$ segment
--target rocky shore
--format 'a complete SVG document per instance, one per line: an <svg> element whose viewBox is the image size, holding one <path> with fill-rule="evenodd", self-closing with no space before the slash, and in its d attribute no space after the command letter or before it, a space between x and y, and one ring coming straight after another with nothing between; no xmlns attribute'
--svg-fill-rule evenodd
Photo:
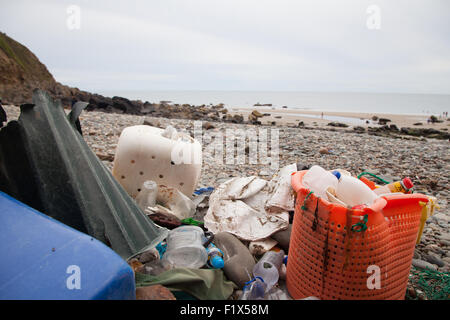
<svg viewBox="0 0 450 320"><path fill-rule="evenodd" d="M277 129L279 133L279 167L295 162L303 166L317 164L327 169L342 168L356 175L364 171L368 171L391 181L400 179L407 176L411 178L415 184L415 192L436 196L440 207L439 211L427 221L421 242L416 248L413 265L419 269L427 266L441 272L450 272L450 225L449 206L450 194L448 188L450 180L450 158L448 141L398 135L395 139L388 135L379 135L363 134L353 129L333 127L329 130L302 127L272 126L237 123L225 123L213 120L215 115L226 115L223 109L207 107L211 116L208 122L203 122L204 133L222 132L225 142L226 129L236 130L241 129ZM160 117L111 113L93 111L82 113L80 119L84 137L88 144L108 168L112 168L116 146L122 130L128 126L146 124L164 128L168 125L172 125L178 130L185 130L193 135L194 121L181 119L165 118L165 112L161 111ZM245 163L240 165L204 161L199 187L217 186L232 177L256 175L269 179L277 170L271 168L269 164L249 164L247 158ZM9 121L15 119L19 116L19 108L14 106L4 106ZM411 287L419 299L422 292Z"/></svg>

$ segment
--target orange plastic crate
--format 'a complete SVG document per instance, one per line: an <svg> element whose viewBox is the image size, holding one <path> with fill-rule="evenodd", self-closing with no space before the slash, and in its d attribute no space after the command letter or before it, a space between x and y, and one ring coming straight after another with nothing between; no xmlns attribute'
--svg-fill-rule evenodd
<svg viewBox="0 0 450 320"><path fill-rule="evenodd" d="M289 292L294 299L299 299L314 295L322 300L347 299L382 300L404 299L416 241L419 228L423 202L428 202L428 197L418 194L392 195L380 198L369 208L353 210L317 197L302 185L302 179L306 171L299 171L292 175L292 186L297 195L295 213L292 230L287 268L286 283ZM374 272L371 266L379 267L380 288L369 288L368 281L372 283ZM367 230L357 232L365 226Z"/></svg>

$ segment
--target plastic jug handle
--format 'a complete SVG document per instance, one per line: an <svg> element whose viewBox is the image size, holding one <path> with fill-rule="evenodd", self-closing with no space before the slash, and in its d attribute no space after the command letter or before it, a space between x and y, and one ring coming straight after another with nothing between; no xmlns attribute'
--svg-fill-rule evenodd
<svg viewBox="0 0 450 320"><path fill-rule="evenodd" d="M387 200L385 198L381 197L380 197L376 199L375 200L373 203L369 208L371 210L377 212L381 211L386 205L387 204Z"/></svg>

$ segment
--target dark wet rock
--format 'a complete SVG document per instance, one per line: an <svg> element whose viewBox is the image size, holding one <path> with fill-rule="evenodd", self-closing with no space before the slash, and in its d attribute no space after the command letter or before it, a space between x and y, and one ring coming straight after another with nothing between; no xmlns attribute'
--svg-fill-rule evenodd
<svg viewBox="0 0 450 320"><path fill-rule="evenodd" d="M438 130L431 128L412 128L402 127L400 131L400 133L408 135L417 136L417 137L421 136L429 138L444 139L450 139L450 134L447 132Z"/></svg>
<svg viewBox="0 0 450 320"><path fill-rule="evenodd" d="M391 122L391 120L386 118L379 118L378 120L378 124L383 125L387 124L387 122Z"/></svg>
<svg viewBox="0 0 450 320"><path fill-rule="evenodd" d="M345 128L350 126L344 123L336 122L331 122L326 125L328 126L337 127L341 127Z"/></svg>

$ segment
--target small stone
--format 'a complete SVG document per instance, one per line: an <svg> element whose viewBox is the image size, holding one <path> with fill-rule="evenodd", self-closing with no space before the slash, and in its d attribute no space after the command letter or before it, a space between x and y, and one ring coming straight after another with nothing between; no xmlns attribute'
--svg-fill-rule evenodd
<svg viewBox="0 0 450 320"><path fill-rule="evenodd" d="M214 129L215 127L212 123L208 122L206 122L203 124L203 128L206 130Z"/></svg>
<svg viewBox="0 0 450 320"><path fill-rule="evenodd" d="M411 298L415 299L417 296L416 292L414 288L408 288L408 293Z"/></svg>
<svg viewBox="0 0 450 320"><path fill-rule="evenodd" d="M319 151L320 154L329 154L329 150L326 148L321 148Z"/></svg>
<svg viewBox="0 0 450 320"><path fill-rule="evenodd" d="M420 269L425 269L427 268L434 271L438 271L437 270L436 266L426 261L425 261L418 259L413 259L412 261L412 265L417 268Z"/></svg>
<svg viewBox="0 0 450 320"><path fill-rule="evenodd" d="M165 287L161 285L151 285L153 286L140 287L136 289L136 300L176 300L175 296L174 296L170 290Z"/></svg>
<svg viewBox="0 0 450 320"><path fill-rule="evenodd" d="M450 241L450 233L444 233L446 234L441 234L439 237L439 239L444 240Z"/></svg>
<svg viewBox="0 0 450 320"><path fill-rule="evenodd" d="M151 249L146 251L141 254L139 258L139 261L144 264L151 261L157 260L159 259L159 255L158 251L154 248Z"/></svg>
<svg viewBox="0 0 450 320"><path fill-rule="evenodd" d="M440 258L435 255L431 254L427 254L423 256L424 259L430 263L431 263L438 266L438 267L442 267L446 265L445 264Z"/></svg>

